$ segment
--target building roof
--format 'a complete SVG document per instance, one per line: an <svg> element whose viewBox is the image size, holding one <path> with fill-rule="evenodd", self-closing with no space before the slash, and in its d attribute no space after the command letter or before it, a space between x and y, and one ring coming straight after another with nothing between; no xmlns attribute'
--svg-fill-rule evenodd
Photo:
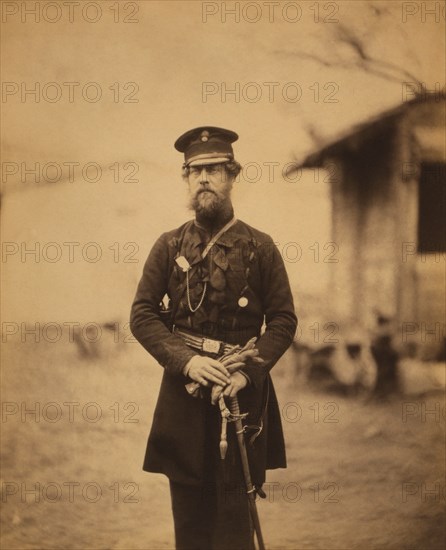
<svg viewBox="0 0 446 550"><path fill-rule="evenodd" d="M387 127L392 125L401 117L406 114L415 107L423 104L428 105L435 103L442 103L446 105L446 94L442 93L433 95L427 93L418 96L391 109L387 110L360 123L352 126L338 135L338 137L330 141L320 148L308 154L298 166L301 168L310 168L321 166L325 158L329 156L336 156L342 151L347 148L351 148L354 143L356 148L374 136L379 134ZM446 109L445 112L445 118L444 122L446 123Z"/></svg>

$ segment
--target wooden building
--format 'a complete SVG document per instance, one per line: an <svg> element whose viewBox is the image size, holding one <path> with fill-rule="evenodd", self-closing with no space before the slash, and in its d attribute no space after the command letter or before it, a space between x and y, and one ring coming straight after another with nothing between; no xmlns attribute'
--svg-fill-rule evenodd
<svg viewBox="0 0 446 550"><path fill-rule="evenodd" d="M307 157L302 164L302 168L324 167L328 172L330 181L332 212L332 239L339 247L337 263L332 265L329 295L332 309L340 319L366 327L373 326L379 313L396 321L401 332L402 342L414 340L438 354L444 342L445 313L446 217L446 137L445 133L446 103L444 95L425 95L417 98L360 125Z"/></svg>

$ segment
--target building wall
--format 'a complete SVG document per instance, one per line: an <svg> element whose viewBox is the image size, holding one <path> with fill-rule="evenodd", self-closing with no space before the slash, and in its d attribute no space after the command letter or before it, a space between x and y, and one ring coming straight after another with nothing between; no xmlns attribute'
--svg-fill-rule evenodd
<svg viewBox="0 0 446 550"><path fill-rule="evenodd" d="M349 143L349 150L329 160L339 165L339 177L332 182L333 220L333 236L339 247L340 253L340 261L333 273L333 285L339 290L334 297L339 317L366 326L373 324L377 313L396 316L397 300L398 244L395 238L397 219L395 215L397 195L394 160L392 152L397 134L392 127L384 126L364 143Z"/></svg>

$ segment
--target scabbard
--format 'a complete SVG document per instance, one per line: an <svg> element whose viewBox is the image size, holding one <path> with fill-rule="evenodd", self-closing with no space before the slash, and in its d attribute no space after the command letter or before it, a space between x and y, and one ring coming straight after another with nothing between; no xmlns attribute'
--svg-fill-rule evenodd
<svg viewBox="0 0 446 550"><path fill-rule="evenodd" d="M247 494L250 513L256 535L258 546L258 550L265 550L265 548L255 499L256 499L255 489L252 483L247 452L242 420L239 419L234 421L240 454ZM231 413L236 417L240 415L240 410L237 396L228 399L228 406Z"/></svg>

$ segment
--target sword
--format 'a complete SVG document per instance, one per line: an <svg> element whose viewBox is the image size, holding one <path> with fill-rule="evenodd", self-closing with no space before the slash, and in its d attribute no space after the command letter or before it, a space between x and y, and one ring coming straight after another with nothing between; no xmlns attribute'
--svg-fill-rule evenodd
<svg viewBox="0 0 446 550"><path fill-rule="evenodd" d="M237 438L245 482L250 514L256 535L258 544L258 550L265 550L263 538L261 530L259 517L256 505L255 496L256 490L252 483L247 453L243 427L237 395L228 399L229 403L228 403L231 414L234 416L235 420L234 420Z"/></svg>

